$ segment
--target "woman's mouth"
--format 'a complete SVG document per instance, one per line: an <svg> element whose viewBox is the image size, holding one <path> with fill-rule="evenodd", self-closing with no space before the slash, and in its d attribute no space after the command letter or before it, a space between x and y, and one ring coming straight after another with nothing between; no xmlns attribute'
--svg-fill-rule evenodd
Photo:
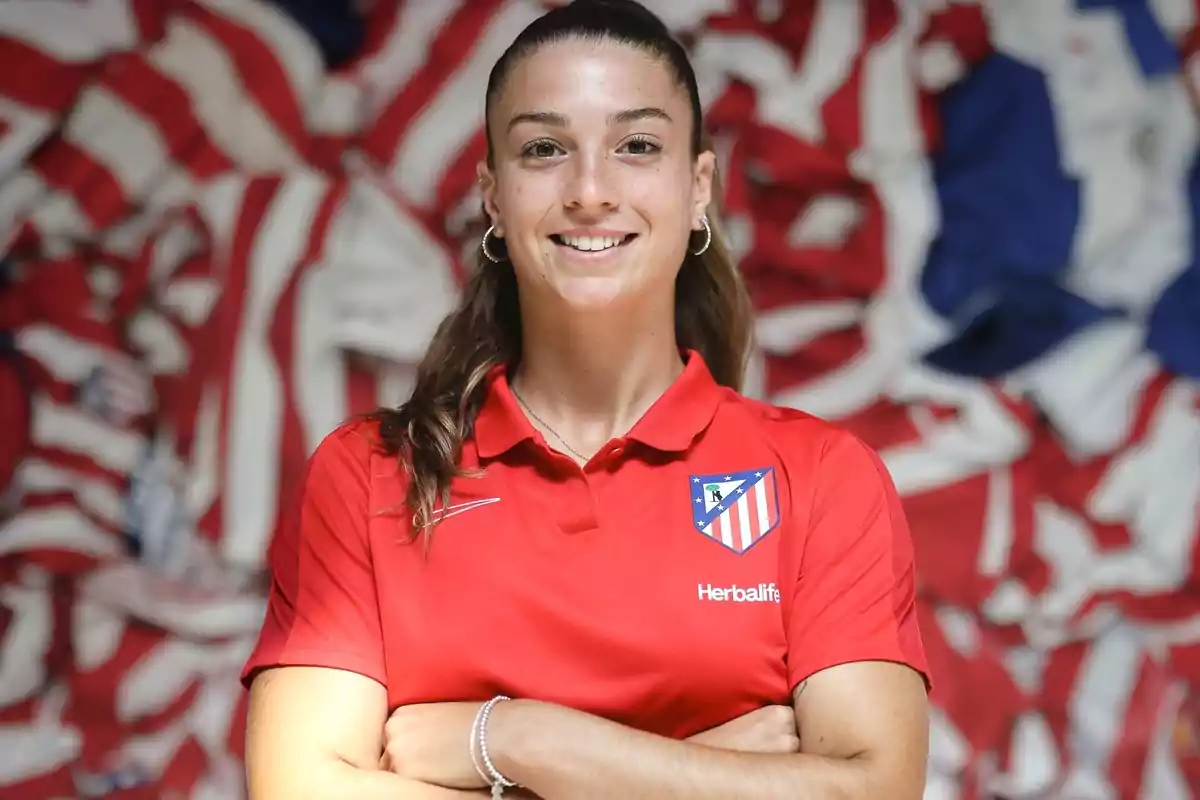
<svg viewBox="0 0 1200 800"><path fill-rule="evenodd" d="M626 234L622 236L570 236L554 234L549 237L555 244L580 252L587 253L602 252L624 246L636 238L637 234Z"/></svg>

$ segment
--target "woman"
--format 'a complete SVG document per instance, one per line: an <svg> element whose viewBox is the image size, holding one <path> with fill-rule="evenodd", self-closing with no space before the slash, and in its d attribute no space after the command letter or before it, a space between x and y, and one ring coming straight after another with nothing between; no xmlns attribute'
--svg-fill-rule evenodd
<svg viewBox="0 0 1200 800"><path fill-rule="evenodd" d="M631 0L581 0L543 16L519 36L491 73L486 99L489 157L478 171L491 227L483 240L481 262L459 308L437 332L408 403L332 433L314 454L296 517L280 531L270 555L275 579L260 644L245 669L252 696L246 760L252 797L451 798L493 792L551 797L920 798L927 742L926 666L914 615L913 551L896 495L878 458L849 434L805 414L753 402L737 395L751 326L744 290L707 212L714 193L715 155L704 148L696 82L684 52L655 17Z"/></svg>

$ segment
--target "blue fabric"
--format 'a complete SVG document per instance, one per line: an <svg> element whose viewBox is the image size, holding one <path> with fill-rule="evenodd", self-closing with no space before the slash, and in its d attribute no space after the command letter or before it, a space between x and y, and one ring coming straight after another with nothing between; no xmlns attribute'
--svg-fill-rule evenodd
<svg viewBox="0 0 1200 800"><path fill-rule="evenodd" d="M336 67L349 61L361 50L366 32L364 18L354 9L352 0L271 0L307 31L319 48L327 66Z"/></svg>
<svg viewBox="0 0 1200 800"><path fill-rule="evenodd" d="M0 298L12 291L17 267L15 261L10 258L0 258ZM12 331L0 328L0 360L10 360L15 358L15 338ZM6 321L9 325L12 321Z"/></svg>
<svg viewBox="0 0 1200 800"><path fill-rule="evenodd" d="M1178 72L1180 68L1179 54L1158 21L1146 0L1076 0L1076 7L1081 11L1111 9L1122 16L1128 42L1143 73L1147 78Z"/></svg>
<svg viewBox="0 0 1200 800"><path fill-rule="evenodd" d="M1194 161L1189 178L1189 190L1192 221L1191 263L1163 293L1159 298L1150 317L1147 334L1147 346L1156 353L1168 369L1200 380L1200 156Z"/></svg>
<svg viewBox="0 0 1200 800"><path fill-rule="evenodd" d="M997 302L976 318L951 342L927 354L926 362L945 371L986 379L998 377L1038 358L1078 331L1115 313L1099 308L1048 280L1015 276L1005 279Z"/></svg>
<svg viewBox="0 0 1200 800"><path fill-rule="evenodd" d="M932 309L949 321L959 337L928 357L941 368L966 375L993 374L1043 354L1101 313L1054 285L1069 263L1081 208L1080 183L1062 172L1053 109L1043 73L1006 56L993 55L941 97L944 146L934 157L934 175L942 213L940 235L932 245L920 286Z"/></svg>

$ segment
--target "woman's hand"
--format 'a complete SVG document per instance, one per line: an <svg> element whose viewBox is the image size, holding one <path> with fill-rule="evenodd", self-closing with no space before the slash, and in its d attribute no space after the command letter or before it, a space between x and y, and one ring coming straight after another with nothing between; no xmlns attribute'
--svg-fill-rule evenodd
<svg viewBox="0 0 1200 800"><path fill-rule="evenodd" d="M782 754L799 752L800 742L797 730L795 713L792 707L783 705L773 705L751 711L722 725L687 738L688 742L726 750L767 754Z"/></svg>
<svg viewBox="0 0 1200 800"><path fill-rule="evenodd" d="M404 706L395 710L385 724L384 750L379 767L410 779L454 789L483 789L486 784L476 770L471 755L471 732L475 717L483 704L475 702L447 702ZM491 722L496 721L494 712Z"/></svg>

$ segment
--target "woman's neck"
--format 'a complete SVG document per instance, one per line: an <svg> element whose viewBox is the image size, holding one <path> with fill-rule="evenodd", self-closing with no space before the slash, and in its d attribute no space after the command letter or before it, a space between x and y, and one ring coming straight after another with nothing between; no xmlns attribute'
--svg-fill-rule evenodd
<svg viewBox="0 0 1200 800"><path fill-rule="evenodd" d="M676 343L672 310L646 309L635 315L614 313L572 314L553 319L523 313L523 356L511 386L536 427L542 428L552 446L562 445L589 457L607 442L626 433L683 371L683 361Z"/></svg>

